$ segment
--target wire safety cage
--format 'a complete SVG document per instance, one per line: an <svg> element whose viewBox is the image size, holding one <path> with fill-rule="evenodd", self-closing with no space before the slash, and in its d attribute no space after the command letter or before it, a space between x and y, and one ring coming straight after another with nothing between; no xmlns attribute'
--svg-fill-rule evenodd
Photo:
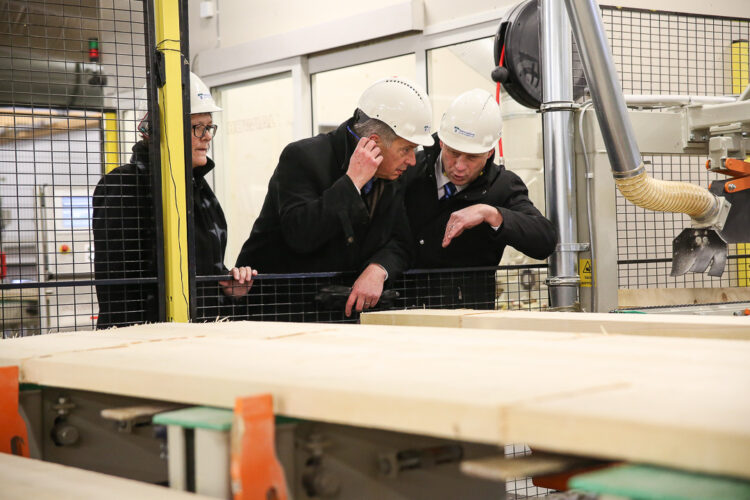
<svg viewBox="0 0 750 500"><path fill-rule="evenodd" d="M601 9L607 35L624 94L669 94L707 96L722 96L740 93L750 81L750 66L748 62L748 41L750 37L750 19L720 17L613 7L608 6ZM713 288L747 286L747 265L750 251L745 244L730 244L726 269L722 277L712 277L705 273L691 273L671 278L672 240L691 222L687 215L644 210L626 201L618 190L616 194L619 288ZM706 171L704 166L708 157L693 155L644 155L648 174L657 179L686 182L707 188L713 180L727 180L726 176Z"/></svg>
<svg viewBox="0 0 750 500"><path fill-rule="evenodd" d="M95 248L93 233L94 191L102 175L129 161L136 138L136 125L146 111L147 16L144 3L119 0L6 0L0 12L0 100L0 202L2 218L0 253L2 282L0 286L0 316L3 337L70 330L93 329L99 313L95 290L95 256L111 254L119 242L134 248L107 266L121 269L120 275L111 272L110 279L129 279L134 287L147 287L156 282L156 275L150 272L141 248L142 233L153 225L154 206L137 194L110 199L112 206L135 206L146 215L128 231L110 232L111 240L106 248ZM142 321L138 303L131 302L122 305L131 308L132 319ZM151 175L135 173L139 183L150 188Z"/></svg>

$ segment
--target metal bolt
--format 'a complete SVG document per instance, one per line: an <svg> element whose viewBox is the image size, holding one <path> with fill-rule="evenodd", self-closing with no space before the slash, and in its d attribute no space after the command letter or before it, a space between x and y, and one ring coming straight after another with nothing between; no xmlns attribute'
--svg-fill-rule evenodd
<svg viewBox="0 0 750 500"><path fill-rule="evenodd" d="M732 183L731 183L727 185L727 188L730 190L734 190L736 189L736 185Z"/></svg>

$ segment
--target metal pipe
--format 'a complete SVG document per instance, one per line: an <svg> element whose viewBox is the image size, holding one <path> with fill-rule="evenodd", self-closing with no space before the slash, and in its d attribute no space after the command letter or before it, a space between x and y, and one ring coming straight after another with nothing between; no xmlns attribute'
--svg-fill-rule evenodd
<svg viewBox="0 0 750 500"><path fill-rule="evenodd" d="M619 78L611 58L596 0L565 0L597 116L603 140L605 144L617 187L626 199L639 206L651 210L684 213L690 215L694 222L702 227L722 226L727 212L721 208L724 202L708 191L692 184L657 180L648 177L635 139L635 135L627 115L624 97L620 90ZM733 103L699 107L697 111L687 108L692 129L700 121L701 111L705 110L705 116L710 116L720 110L730 109L735 113L742 114L744 104Z"/></svg>
<svg viewBox="0 0 750 500"><path fill-rule="evenodd" d="M549 259L548 285L551 308L571 308L578 302L579 279L576 267L580 245L577 241L576 206L576 191L574 181L574 114L572 82L572 44L569 26L561 0L541 0L541 36L542 88L542 114L547 215L558 230L558 247Z"/></svg>
<svg viewBox="0 0 750 500"><path fill-rule="evenodd" d="M644 167L631 124L627 117L627 112L618 75L611 57L597 3L593 0L565 0L566 6L583 65L585 77L594 103L597 116L612 168L622 178L632 177L644 171Z"/></svg>

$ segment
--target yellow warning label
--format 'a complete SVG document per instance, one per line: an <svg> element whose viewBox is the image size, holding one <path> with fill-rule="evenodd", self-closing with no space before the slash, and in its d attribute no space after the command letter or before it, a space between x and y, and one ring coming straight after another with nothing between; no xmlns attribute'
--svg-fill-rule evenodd
<svg viewBox="0 0 750 500"><path fill-rule="evenodd" d="M592 287L592 266L591 259L579 259L580 286L585 287Z"/></svg>
<svg viewBox="0 0 750 500"><path fill-rule="evenodd" d="M750 286L750 258L738 258L738 286L742 287L746 287ZM737 243L737 253L740 255L746 255L750 254L750 243Z"/></svg>

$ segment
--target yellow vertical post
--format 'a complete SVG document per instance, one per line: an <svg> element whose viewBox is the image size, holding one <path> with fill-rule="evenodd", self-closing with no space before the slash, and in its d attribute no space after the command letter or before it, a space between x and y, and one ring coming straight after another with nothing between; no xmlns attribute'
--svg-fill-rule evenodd
<svg viewBox="0 0 750 500"><path fill-rule="evenodd" d="M164 56L165 84L159 91L161 167L165 269L166 309L166 319L170 322L189 322L189 287L188 278L185 159L183 133L182 84L182 58L180 42L179 7L179 0L154 0L156 47Z"/></svg>
<svg viewBox="0 0 750 500"><path fill-rule="evenodd" d="M748 40L740 40L732 43L731 52L732 93L740 94L750 82L750 66Z"/></svg>
<svg viewBox="0 0 750 500"><path fill-rule="evenodd" d="M738 94L742 92L750 82L750 55L749 44L747 40L740 40L732 43L731 56L732 92ZM750 259L746 258L739 258L737 263L738 265L738 286L742 287L746 287L750 286ZM750 243L737 243L737 254L744 255L750 252ZM750 157L746 157L746 161L750 161Z"/></svg>
<svg viewBox="0 0 750 500"><path fill-rule="evenodd" d="M109 173L120 164L119 153L119 147L117 121L117 114L114 112L105 112L103 115L104 167L105 173Z"/></svg>

